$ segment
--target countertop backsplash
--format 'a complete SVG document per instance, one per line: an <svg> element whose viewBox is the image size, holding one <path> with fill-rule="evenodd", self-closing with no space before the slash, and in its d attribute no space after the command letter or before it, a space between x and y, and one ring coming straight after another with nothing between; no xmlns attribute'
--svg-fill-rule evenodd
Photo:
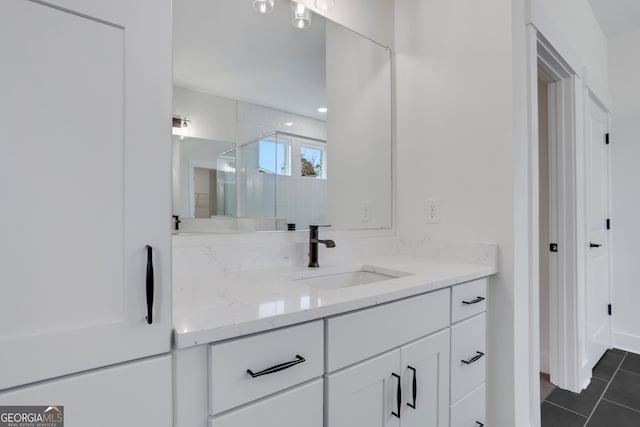
<svg viewBox="0 0 640 427"><path fill-rule="evenodd" d="M173 281L182 282L208 274L263 270L297 267L304 269L308 262L308 233L273 233L262 233L226 235L214 234L179 234L173 236ZM320 244L319 257L321 267L362 261L369 257L384 255L407 255L447 261L453 261L492 266L497 265L497 244L487 243L436 241L427 239L421 240L400 240L393 236L365 237L349 237L343 232L322 230L320 237L336 240L336 248L326 248Z"/></svg>

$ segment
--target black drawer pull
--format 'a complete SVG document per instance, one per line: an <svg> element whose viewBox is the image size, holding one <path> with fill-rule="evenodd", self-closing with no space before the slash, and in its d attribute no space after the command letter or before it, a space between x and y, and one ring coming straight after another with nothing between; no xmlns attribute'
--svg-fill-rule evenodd
<svg viewBox="0 0 640 427"><path fill-rule="evenodd" d="M295 355L296 359L291 361L279 364L265 369L261 371L254 373L250 368L246 371L252 378L277 372L287 369L303 362L305 362L305 358L299 355Z"/></svg>
<svg viewBox="0 0 640 427"><path fill-rule="evenodd" d="M475 304L481 302L485 300L485 297L477 296L476 299L469 301L462 301L462 303L466 305L470 305Z"/></svg>
<svg viewBox="0 0 640 427"><path fill-rule="evenodd" d="M476 421L476 426L479 427L484 427L484 423L482 423L478 421Z"/></svg>
<svg viewBox="0 0 640 427"><path fill-rule="evenodd" d="M407 366L407 368L413 371L412 387L412 391L413 395L412 394L413 400L413 404L407 402L407 404L410 408L415 409L416 409L417 388L417 372L415 368L410 366Z"/></svg>
<svg viewBox="0 0 640 427"><path fill-rule="evenodd" d="M392 411L392 415L397 416L395 417L400 418L402 396L401 387L401 380L400 376L392 372L392 376L398 379L396 394L397 412Z"/></svg>
<svg viewBox="0 0 640 427"><path fill-rule="evenodd" d="M485 354L479 351L476 351L476 355L470 359L468 360L461 360L462 363L467 364L471 364L477 361L485 355Z"/></svg>
<svg viewBox="0 0 640 427"><path fill-rule="evenodd" d="M146 278L146 294L147 314L146 318L148 324L152 324L152 317L154 298L154 275L152 255L152 248L150 245L146 245L147 255Z"/></svg>
<svg viewBox="0 0 640 427"><path fill-rule="evenodd" d="M590 242L590 248L595 248L603 246L601 245L603 244L598 244Z"/></svg>

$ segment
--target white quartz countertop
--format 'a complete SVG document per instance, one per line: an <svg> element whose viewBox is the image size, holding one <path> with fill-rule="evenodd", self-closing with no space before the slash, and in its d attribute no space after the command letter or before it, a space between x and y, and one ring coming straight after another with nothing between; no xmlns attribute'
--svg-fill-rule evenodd
<svg viewBox="0 0 640 427"><path fill-rule="evenodd" d="M174 282L173 309L174 337L177 349L223 340L334 315L400 299L488 276L496 273L496 268L492 266L401 255L376 256L346 265L323 265L319 268L287 268L229 273L218 273L209 277L192 278L184 283ZM368 284L336 289L316 289L297 279L311 275L332 274L356 270L364 265L410 273L406 276Z"/></svg>

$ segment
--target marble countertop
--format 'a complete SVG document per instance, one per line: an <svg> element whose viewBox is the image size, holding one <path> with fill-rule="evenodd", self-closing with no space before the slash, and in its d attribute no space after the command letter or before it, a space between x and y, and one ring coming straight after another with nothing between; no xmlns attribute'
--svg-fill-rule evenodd
<svg viewBox="0 0 640 427"><path fill-rule="evenodd" d="M220 273L206 277L192 278L184 283L174 282L173 309L174 337L176 348L183 348L227 339L312 320L372 306L454 285L494 274L497 269L493 266L400 255L387 255L368 258L359 262L352 262L347 265L324 265L317 269L303 268L280 268L276 270L267 270ZM337 289L316 289L297 279L305 277L353 271L365 265L408 273L410 275L368 284Z"/></svg>

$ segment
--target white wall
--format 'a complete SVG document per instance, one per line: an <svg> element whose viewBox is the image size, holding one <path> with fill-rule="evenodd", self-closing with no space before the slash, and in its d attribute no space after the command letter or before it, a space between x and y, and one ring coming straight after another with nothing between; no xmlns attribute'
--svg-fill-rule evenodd
<svg viewBox="0 0 640 427"><path fill-rule="evenodd" d="M441 240L491 241L499 243L499 274L492 279L489 288L488 327L488 425L504 427L525 426L521 420L528 420L528 369L527 324L519 320L527 316L514 301L526 304L528 300L520 296L527 288L527 282L514 284L514 139L513 110L512 2L508 0L396 0L396 41L397 199L397 224L399 237ZM441 224L425 224L426 199L440 199ZM521 5L520 30L524 32L524 7ZM526 343L523 347L516 340L516 335ZM523 71L518 84L525 83Z"/></svg>
<svg viewBox="0 0 640 427"><path fill-rule="evenodd" d="M312 10L326 17L335 22L353 30L371 39L384 46L392 46L394 37L393 26L394 2L389 0L337 0L333 9L326 11L320 11L315 8L314 0L299 0L298 2L303 4Z"/></svg>
<svg viewBox="0 0 640 427"><path fill-rule="evenodd" d="M613 293L612 297L613 313L614 346L640 353L640 326L637 303L640 299L640 212L640 175L638 167L640 163L640 83L638 77L640 70L640 29L609 38L609 82L614 105L611 127L612 131L611 153L612 179L612 205Z"/></svg>
<svg viewBox="0 0 640 427"><path fill-rule="evenodd" d="M331 22L326 23L326 62L328 122L327 126L328 138L328 222L339 228L388 228L392 226L392 185L391 152L391 68L389 51Z"/></svg>

